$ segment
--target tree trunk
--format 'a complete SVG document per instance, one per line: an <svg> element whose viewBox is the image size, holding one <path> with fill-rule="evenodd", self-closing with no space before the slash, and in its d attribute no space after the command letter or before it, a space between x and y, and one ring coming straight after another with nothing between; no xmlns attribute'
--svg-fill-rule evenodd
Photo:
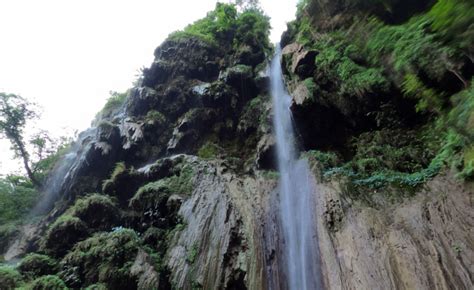
<svg viewBox="0 0 474 290"><path fill-rule="evenodd" d="M15 137L15 142L18 147L21 157L23 161L24 167L26 171L29 178L35 187L39 188L40 186L41 188L41 183L37 180L32 171L30 167L29 162L28 154L26 151L22 142L16 138Z"/></svg>

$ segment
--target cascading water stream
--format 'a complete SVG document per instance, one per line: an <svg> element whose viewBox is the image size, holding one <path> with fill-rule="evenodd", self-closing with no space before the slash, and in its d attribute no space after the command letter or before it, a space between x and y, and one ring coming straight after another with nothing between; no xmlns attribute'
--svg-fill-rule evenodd
<svg viewBox="0 0 474 290"><path fill-rule="evenodd" d="M275 130L278 166L280 174L280 183L279 198L281 233L283 242L282 249L284 271L286 275L287 288L291 290L314 290L323 288L320 268L320 259L316 227L315 206L312 195L315 190L313 178L306 160L302 159L298 160L295 144L295 138L290 107L291 103L291 98L284 85L281 67L281 47L277 45L276 52L271 64L271 91L274 107L273 121Z"/></svg>

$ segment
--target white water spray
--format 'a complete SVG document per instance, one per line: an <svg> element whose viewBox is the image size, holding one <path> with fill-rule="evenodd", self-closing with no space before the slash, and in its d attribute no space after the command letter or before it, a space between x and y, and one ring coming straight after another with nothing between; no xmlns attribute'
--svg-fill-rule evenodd
<svg viewBox="0 0 474 290"><path fill-rule="evenodd" d="M293 128L291 110L290 112L291 99L284 85L281 67L281 47L277 45L276 52L271 65L271 91L274 107L274 126L275 130L278 164L280 175L280 188L279 195L281 228L283 244L282 251L287 283L286 287L291 290L313 290L322 289L320 259L316 229L315 206L312 194L315 188L312 175L306 160L298 160L295 145L295 136Z"/></svg>

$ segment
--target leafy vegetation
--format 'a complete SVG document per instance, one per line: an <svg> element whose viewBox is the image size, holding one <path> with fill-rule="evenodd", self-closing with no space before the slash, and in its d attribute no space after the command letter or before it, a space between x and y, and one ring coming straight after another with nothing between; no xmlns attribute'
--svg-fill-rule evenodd
<svg viewBox="0 0 474 290"><path fill-rule="evenodd" d="M377 10L380 4L391 7L394 1L372 1L372 7L365 1L348 1L343 6L345 15L344 24L332 25L320 15L323 11L308 13L323 4L315 1L305 0L298 4L297 20L288 24L288 35L307 48L318 51L315 61L316 69L312 77L303 81L311 92L335 107L351 120L360 132L352 135L340 160L330 151L308 151L307 156L318 163L322 176L326 178L336 175L345 176L351 186L351 190L357 194L370 194L373 190L388 186L400 189L400 193L411 193L445 168L451 168L461 178L468 180L473 179L474 95L472 87L472 71L465 69L473 64L472 40L474 35L473 18L474 5L466 0L440 0L432 7L395 24L388 24ZM354 119L350 113L355 107L374 121L375 127L359 124L363 119Z"/></svg>
<svg viewBox="0 0 474 290"><path fill-rule="evenodd" d="M269 51L271 47L267 37L270 29L269 18L263 14L262 10L256 7L249 7L238 13L237 7L233 4L217 3L215 9L207 14L205 18L199 20L188 26L182 31L175 32L169 35L168 39L175 40L190 37L196 37L213 45L219 46L229 49L237 49L242 45L248 45L257 49Z"/></svg>
<svg viewBox="0 0 474 290"><path fill-rule="evenodd" d="M199 245L200 244L196 243L192 245L192 246L188 251L187 255L186 260L188 263L193 264L194 263L199 252Z"/></svg>
<svg viewBox="0 0 474 290"><path fill-rule="evenodd" d="M0 224L4 225L5 224L19 219L25 215L34 204L37 199L38 194L31 181L25 177L12 175L8 175L8 176L0 178Z"/></svg>
<svg viewBox="0 0 474 290"><path fill-rule="evenodd" d="M63 215L55 221L50 227L41 241L41 249L45 252L55 257L62 257L72 248L74 244L86 238L89 234L89 230L86 224L78 218L70 215Z"/></svg>
<svg viewBox="0 0 474 290"><path fill-rule="evenodd" d="M24 257L18 266L18 271L24 276L30 278L37 278L41 276L57 273L58 269L58 265L57 261L50 257L46 255L34 253L31 253Z"/></svg>
<svg viewBox="0 0 474 290"><path fill-rule="evenodd" d="M38 278L29 284L27 288L33 290L61 290L68 289L66 285L62 279L55 275L47 275Z"/></svg>
<svg viewBox="0 0 474 290"><path fill-rule="evenodd" d="M24 131L27 121L32 120L38 116L32 108L33 105L25 99L20 96L12 94L0 93L0 136L7 138L11 142L13 153L14 151L15 156L21 158L27 174L33 184L38 187L41 185L34 175L33 171L31 168L30 155L26 148L26 145L24 139Z"/></svg>
<svg viewBox="0 0 474 290"><path fill-rule="evenodd" d="M148 111L145 117L145 121L151 124L157 125L161 125L165 123L166 122L166 118L163 114L158 111L154 110L149 110L151 111Z"/></svg>
<svg viewBox="0 0 474 290"><path fill-rule="evenodd" d="M129 92L128 91L120 93L121 92L110 91L109 93L110 95L106 102L106 103L103 108L99 113L97 117L102 118L108 118L112 116L117 110L121 108L123 104L124 104Z"/></svg>
<svg viewBox="0 0 474 290"><path fill-rule="evenodd" d="M23 283L23 279L20 273L12 267L10 266L0 266L0 284L3 290L4 289L9 289L7 290L14 289L22 285Z"/></svg>
<svg viewBox="0 0 474 290"><path fill-rule="evenodd" d="M73 206L67 210L67 214L80 219L91 229L98 230L109 230L120 221L120 213L115 201L108 196L95 193L88 195L77 200Z"/></svg>
<svg viewBox="0 0 474 290"><path fill-rule="evenodd" d="M105 284L108 288L115 289L120 288L133 289L136 285L136 279L132 275L130 270L141 244L139 237L134 230L124 228L116 231L96 234L84 241L77 243L72 251L62 259L62 264L73 272L77 280L81 281L87 285L99 282ZM68 278L67 282L72 278Z"/></svg>
<svg viewBox="0 0 474 290"><path fill-rule="evenodd" d="M216 157L219 151L219 147L215 144L210 142L207 142L198 150L197 155L202 158L205 159L212 159Z"/></svg>

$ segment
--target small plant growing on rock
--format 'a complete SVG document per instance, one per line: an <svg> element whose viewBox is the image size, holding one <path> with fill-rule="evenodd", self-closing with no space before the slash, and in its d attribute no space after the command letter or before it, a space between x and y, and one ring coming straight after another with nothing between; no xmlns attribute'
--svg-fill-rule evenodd
<svg viewBox="0 0 474 290"><path fill-rule="evenodd" d="M453 250L456 254L458 257L462 252L463 250L460 244L455 244L451 246L453 247L452 248Z"/></svg>
<svg viewBox="0 0 474 290"><path fill-rule="evenodd" d="M49 256L35 253L31 253L26 256L21 262L18 267L18 270L25 276L31 278L36 278L42 276L56 273L58 270L58 265L57 261L50 257Z"/></svg>
<svg viewBox="0 0 474 290"><path fill-rule="evenodd" d="M2 289L11 290L9 289L14 289L19 286L23 283L23 280L21 274L16 270L12 267L8 266L0 266L0 288Z"/></svg>
<svg viewBox="0 0 474 290"><path fill-rule="evenodd" d="M120 218L120 213L116 205L115 201L108 196L95 193L77 200L73 207L68 210L68 214L78 218L85 222L88 227L95 230L108 230L117 224Z"/></svg>
<svg viewBox="0 0 474 290"><path fill-rule="evenodd" d="M104 284L111 289L132 289L136 288L136 280L130 272L130 269L137 255L141 242L137 234L133 229L124 229L117 231L101 233L96 234L86 240L77 243L72 251L66 255L62 261L63 266L75 269L75 273L82 283L86 285L99 282Z"/></svg>
<svg viewBox="0 0 474 290"><path fill-rule="evenodd" d="M186 261L191 264L193 264L194 263L199 252L199 247L198 243L194 243L191 248L192 249L189 249L187 254Z"/></svg>
<svg viewBox="0 0 474 290"><path fill-rule="evenodd" d="M86 224L81 220L79 218L68 215L63 215L54 222L48 230L45 236L41 242L41 249L50 254L56 257L60 257L65 255L72 247L76 243L86 238L89 234L89 230Z"/></svg>
<svg viewBox="0 0 474 290"><path fill-rule="evenodd" d="M54 275L46 275L48 276L43 276L34 280L29 286L28 284L28 289L35 290L58 290L69 289L66 285L63 280L61 280L58 276Z"/></svg>
<svg viewBox="0 0 474 290"><path fill-rule="evenodd" d="M208 142L209 143L206 143L198 150L197 155L202 158L205 159L212 159L216 157L218 153L219 149L218 146L212 143Z"/></svg>

